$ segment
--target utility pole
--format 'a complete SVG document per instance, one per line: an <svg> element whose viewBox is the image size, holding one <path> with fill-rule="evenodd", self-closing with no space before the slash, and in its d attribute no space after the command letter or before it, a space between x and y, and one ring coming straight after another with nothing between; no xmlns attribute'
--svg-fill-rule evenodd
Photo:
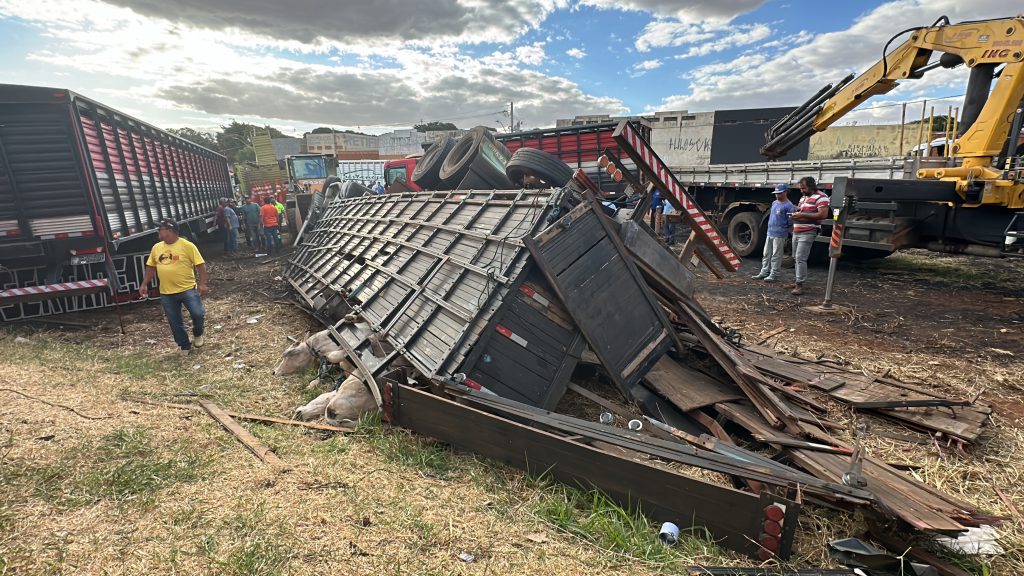
<svg viewBox="0 0 1024 576"><path fill-rule="evenodd" d="M514 112L514 102L510 100L510 124L509 131L510 133L515 131Z"/></svg>

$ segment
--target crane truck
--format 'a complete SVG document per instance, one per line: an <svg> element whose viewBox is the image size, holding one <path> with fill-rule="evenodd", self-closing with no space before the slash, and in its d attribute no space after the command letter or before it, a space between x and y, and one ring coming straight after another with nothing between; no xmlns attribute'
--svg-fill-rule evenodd
<svg viewBox="0 0 1024 576"><path fill-rule="evenodd" d="M743 256L756 254L764 243L766 213L772 199L771 189L778 182L794 184L800 177L811 176L832 196L832 207L848 207L844 245L849 256L884 256L903 248L924 248L935 251L999 257L1024 254L1024 152L1018 142L1021 131L1024 90L1024 16L953 23L943 15L932 26L909 28L888 39L881 60L859 76L851 75L825 87L766 131L766 141L760 152L770 161L757 163L672 167L678 178L704 209L713 215L736 252ZM869 98L892 91L901 81L918 79L931 70L953 68L965 65L970 71L962 113L952 131L953 139L940 156L917 154L910 157L788 162L770 162L816 132L821 132ZM825 225L817 241L827 244L832 231ZM889 46L906 33L910 37L890 52Z"/></svg>

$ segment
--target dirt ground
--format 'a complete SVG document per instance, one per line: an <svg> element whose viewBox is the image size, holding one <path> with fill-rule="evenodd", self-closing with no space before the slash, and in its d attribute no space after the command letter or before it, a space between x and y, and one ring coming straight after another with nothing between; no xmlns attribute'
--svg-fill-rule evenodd
<svg viewBox="0 0 1024 576"><path fill-rule="evenodd" d="M211 292L207 299L209 342L195 355L179 358L156 301L123 308L125 335L111 310L65 316L86 327L28 323L0 328L0 574L316 574L340 570L352 574L680 573L686 565L751 565L750 561L693 538L668 551L660 549L652 522L634 525L604 510L579 515L581 504L556 486L368 420L353 434L338 437L286 426L244 425L294 468L279 474L259 461L201 411L166 408L136 401L192 402L205 397L230 410L285 417L320 391L307 386L311 374L276 379L270 372L289 340L319 327L288 302L279 264L247 259L229 261L214 255L210 260ZM872 449L919 464L922 479L999 515L1013 516L994 491L996 487L1024 511L1024 483L1020 477L1024 342L1024 263L914 253L841 269L835 301L850 310L832 315L811 314L802 307L820 302L826 271L812 268L808 294L798 299L779 287L748 280L756 266L748 261L742 273L726 280L701 279L700 300L717 319L755 341L778 327L787 330L767 341L786 353L842 358L855 368L933 385L957 397L977 394L997 407L991 430L966 460L939 447L876 443ZM854 515L808 507L801 518L795 567L827 564L823 543L829 538L854 535L860 525ZM999 529L1006 554L991 561L962 563L978 574L1024 573L1024 531L1012 520Z"/></svg>

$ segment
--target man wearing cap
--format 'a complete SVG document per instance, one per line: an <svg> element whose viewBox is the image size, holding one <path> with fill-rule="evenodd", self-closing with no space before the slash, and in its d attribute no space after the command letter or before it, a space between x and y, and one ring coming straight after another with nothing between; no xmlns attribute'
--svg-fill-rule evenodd
<svg viewBox="0 0 1024 576"><path fill-rule="evenodd" d="M760 272L751 279L774 282L780 279L784 247L792 227L790 215L796 209L788 197L788 184L776 184L774 191L775 199L770 208L767 235L763 252L762 266Z"/></svg>
<svg viewBox="0 0 1024 576"><path fill-rule="evenodd" d="M204 259L194 244L179 236L179 226L174 220L164 220L160 225L158 233L160 240L152 249L146 264L146 271L139 293L142 298L148 298L150 284L155 274L158 278L162 305L176 343L179 347L182 355L188 355L193 346L199 347L203 345L205 310L201 299L207 292L207 272ZM181 309L182 305L186 306L192 321L194 339L190 341L185 325ZM198 285L196 279L196 270L199 277Z"/></svg>
<svg viewBox="0 0 1024 576"><path fill-rule="evenodd" d="M821 221L828 216L830 204L829 197L817 189L816 181L813 177L807 176L800 179L798 184L802 197L790 219L794 222L793 229L793 253L795 261L795 283L786 287L793 287L791 294L796 295L803 295L803 285L807 276L807 264L811 249L819 230Z"/></svg>

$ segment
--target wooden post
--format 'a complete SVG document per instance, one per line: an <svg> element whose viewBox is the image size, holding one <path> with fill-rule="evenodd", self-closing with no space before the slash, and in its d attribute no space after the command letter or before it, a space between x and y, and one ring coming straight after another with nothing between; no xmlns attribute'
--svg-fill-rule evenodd
<svg viewBox="0 0 1024 576"><path fill-rule="evenodd" d="M925 150L930 157L930 145L933 138L934 109L934 105L930 107L928 125L928 132Z"/></svg>
<svg viewBox="0 0 1024 576"><path fill-rule="evenodd" d="M916 141L916 146L920 146L922 142L922 134L924 127L925 116L926 110L927 100L922 100L922 111L920 120L918 133ZM922 156L919 151L917 154L919 160ZM918 165L920 167L920 162L918 159Z"/></svg>

